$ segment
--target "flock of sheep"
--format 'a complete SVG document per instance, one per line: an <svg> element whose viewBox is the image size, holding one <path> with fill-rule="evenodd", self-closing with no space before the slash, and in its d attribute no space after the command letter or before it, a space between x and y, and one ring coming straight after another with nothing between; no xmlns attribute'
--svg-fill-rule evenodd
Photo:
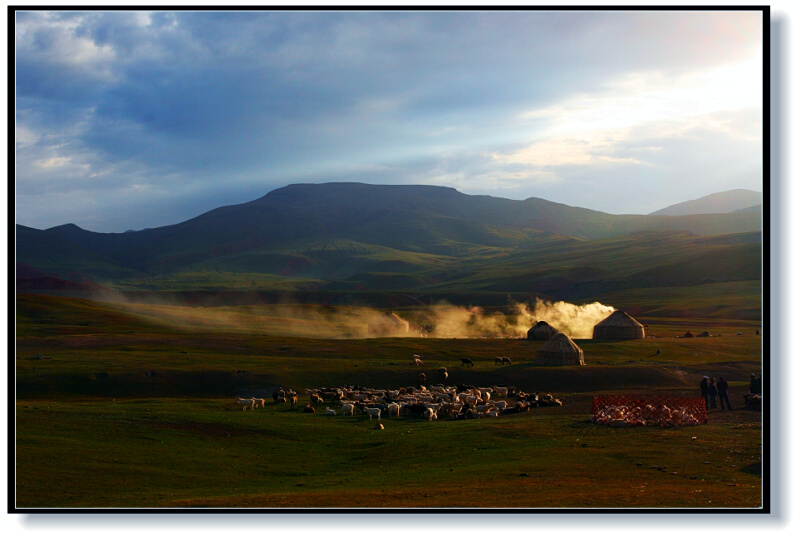
<svg viewBox="0 0 800 533"><path fill-rule="evenodd" d="M559 406L563 403L550 394L526 393L507 386L478 387L467 385L448 386L438 385L429 387L419 386L388 390L351 386L336 388L307 389L308 401L301 411L307 413L315 413L319 409L324 409L324 414L334 416L340 413L344 416L359 414L370 418L414 417L435 420L446 418L461 420L513 414L526 411L533 407ZM290 401L296 407L297 392L281 390L273 396L276 402ZM264 400L256 398L238 398L238 402L245 410L264 405Z"/></svg>
<svg viewBox="0 0 800 533"><path fill-rule="evenodd" d="M427 378L422 372L417 375L418 384L414 387L387 390L348 386L336 388L306 389L308 400L301 412L314 413L324 408L324 415L335 416L340 412L344 416L354 416L358 414L378 419L404 416L424 418L428 420L447 418L460 420L513 414L526 411L533 407L559 406L563 403L550 394L526 393L509 386L478 387L469 385L446 386L442 384L428 387L424 384ZM273 394L274 403L290 402L293 409L297 407L298 393L292 389L281 388ZM264 398L238 398L237 402L245 410L265 406ZM449 376L447 368L442 367L437 370L440 381L445 382ZM512 364L509 357L497 357L494 364L501 365ZM413 361L414 366L424 366L421 356L414 354ZM473 366L472 360L462 357L461 366Z"/></svg>

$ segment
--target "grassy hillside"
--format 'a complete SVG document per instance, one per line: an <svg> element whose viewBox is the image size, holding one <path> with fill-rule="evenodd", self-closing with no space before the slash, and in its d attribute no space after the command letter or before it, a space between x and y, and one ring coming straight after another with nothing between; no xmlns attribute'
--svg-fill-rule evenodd
<svg viewBox="0 0 800 533"><path fill-rule="evenodd" d="M89 279L97 281L115 280L141 276L142 272L103 255L92 251L72 242L46 232L17 225L16 230L16 263L33 267L44 275L53 275L69 279Z"/></svg>
<svg viewBox="0 0 800 533"><path fill-rule="evenodd" d="M374 271L359 247L393 250L396 255L412 254L447 257L468 265L487 254L539 250L544 244L557 245L557 240L583 239L607 239L637 232L689 232L696 235L718 235L761 231L761 213L747 212L679 217L617 216L533 198L521 202L486 196L469 196L449 188L414 186L375 186L352 183L336 183L317 185L295 185L279 189L253 202L219 208L177 225L120 234L104 234L85 231L70 223L43 231L19 228L16 260L58 277L75 270L90 278L126 280L143 271L149 277L205 269L285 275L343 281L349 271L352 275ZM412 266L419 257L408 256Z"/></svg>
<svg viewBox="0 0 800 533"><path fill-rule="evenodd" d="M272 303L287 301L340 305L354 304L392 307L445 300L465 305L500 306L511 300L525 302L538 298L585 302L611 297L615 302L629 298L639 302L657 295L661 302L640 308L657 308L673 317L684 312L698 317L710 311L716 316L735 316L760 319L762 246L759 233L752 233L702 237L683 232L643 232L596 240L577 239L533 231L526 249L452 244L445 253L438 254L407 251L348 240L306 241L293 248L252 251L206 260L168 274L134 277L106 285L140 301L147 301L147 292L188 304L217 305ZM718 298L716 286L724 287L725 298Z"/></svg>
<svg viewBox="0 0 800 533"><path fill-rule="evenodd" d="M763 505L761 413L741 409L749 372L761 372L762 337L753 334L760 321L647 318L648 338L635 341L577 341L585 352L585 367L539 367L532 361L541 342L516 339L453 339L415 338L338 339L286 336L284 329L292 319L316 330L326 327L322 316L355 315L355 309L295 305L218 308L189 308L172 305L110 304L64 298L26 295L17 297L15 464L13 502L20 508L315 508L319 507L566 508L758 508ZM480 386L506 384L527 391L548 391L563 399L563 407L545 407L492 419L426 421L406 417L381 420L385 429L377 432L367 416L308 414L269 401L264 409L243 412L233 399L238 396L267 397L280 386L298 389L349 384L376 387L412 386L420 372L447 365L451 382ZM695 395L700 375L726 375L736 411L709 411L709 425L672 428L612 428L588 423L593 395L615 393ZM685 329L708 329L712 338L681 338ZM496 366L493 359L500 354L511 358L512 365ZM412 365L411 354L422 354L425 367ZM461 357L471 357L474 367L460 367ZM413 309L399 311L413 319Z"/></svg>

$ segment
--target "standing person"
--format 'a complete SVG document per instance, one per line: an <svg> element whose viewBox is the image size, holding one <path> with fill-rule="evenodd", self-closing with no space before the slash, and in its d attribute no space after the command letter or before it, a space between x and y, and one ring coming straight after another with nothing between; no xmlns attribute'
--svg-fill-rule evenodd
<svg viewBox="0 0 800 533"><path fill-rule="evenodd" d="M710 404L709 391L708 376L703 376L700 386L701 396L704 398L705 402L706 409L708 409Z"/></svg>
<svg viewBox="0 0 800 533"><path fill-rule="evenodd" d="M718 391L715 383L715 379L711 377L708 387L710 403L712 409L717 409L716 398Z"/></svg>
<svg viewBox="0 0 800 533"><path fill-rule="evenodd" d="M759 379L757 379L755 374L750 374L750 381L749 392L752 394L761 394L761 384Z"/></svg>
<svg viewBox="0 0 800 533"><path fill-rule="evenodd" d="M717 383L717 389L720 401L720 407L723 411L725 408L726 403L729 410L733 410L728 396L728 384L726 380L721 375Z"/></svg>

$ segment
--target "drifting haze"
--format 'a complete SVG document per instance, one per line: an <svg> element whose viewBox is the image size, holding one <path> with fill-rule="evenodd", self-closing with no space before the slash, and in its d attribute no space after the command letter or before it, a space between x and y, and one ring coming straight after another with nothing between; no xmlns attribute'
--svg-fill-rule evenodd
<svg viewBox="0 0 800 533"><path fill-rule="evenodd" d="M485 194L514 199L534 197L612 213L646 213L712 193L738 188L762 190L762 12L729 10L525 11L29 11L15 11L16 222L39 229L72 222L92 231L122 231L177 223L223 205L247 202L288 183L350 181L380 184L449 185L467 194Z"/></svg>
<svg viewBox="0 0 800 533"><path fill-rule="evenodd" d="M487 311L479 307L454 306L444 303L413 311L409 314L410 329L401 327L393 331L384 327L380 335L373 334L371 324L385 324L386 312L366 307L340 307L292 304L201 308L151 304L124 304L123 308L164 325L190 330L266 334L278 336L321 338L339 338L402 337L471 338L479 337L506 338L525 337L528 330L539 321L544 320L557 329L574 338L591 338L594 325L613 313L614 308L597 302L578 306L567 302L552 302L536 301L533 307L523 304L513 304L507 312Z"/></svg>

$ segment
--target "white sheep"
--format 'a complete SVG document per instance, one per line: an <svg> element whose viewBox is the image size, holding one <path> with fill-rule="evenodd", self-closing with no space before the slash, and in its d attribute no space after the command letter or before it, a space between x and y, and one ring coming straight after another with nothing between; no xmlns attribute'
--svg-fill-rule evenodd
<svg viewBox="0 0 800 533"><path fill-rule="evenodd" d="M238 404L243 406L243 411L247 410L248 407L250 407L252 411L254 409L255 401L251 398L237 398L237 400Z"/></svg>
<svg viewBox="0 0 800 533"><path fill-rule="evenodd" d="M493 406L494 405L495 409L502 411L508 407L508 405L506 401L492 401Z"/></svg>
<svg viewBox="0 0 800 533"><path fill-rule="evenodd" d="M508 388L506 387L499 387L495 386L491 388L494 390L494 391L497 397L507 397L508 393Z"/></svg>
<svg viewBox="0 0 800 533"><path fill-rule="evenodd" d="M254 408L259 406L263 408L264 408L265 404L265 399L261 398L251 398L254 402Z"/></svg>
<svg viewBox="0 0 800 533"><path fill-rule="evenodd" d="M437 420L437 415L435 410L430 407L428 407L425 412L425 416L429 421L436 420Z"/></svg>
<svg viewBox="0 0 800 533"><path fill-rule="evenodd" d="M387 409L388 416L391 417L393 416L398 417L400 416L400 408L401 408L400 404L396 403L390 403L392 404L388 404Z"/></svg>
<svg viewBox="0 0 800 533"><path fill-rule="evenodd" d="M333 409L329 407L326 407L325 410L325 415L334 416L336 415L336 411Z"/></svg>
<svg viewBox="0 0 800 533"><path fill-rule="evenodd" d="M345 403L343 402L341 407L343 416L348 414L352 416L354 415L354 404L350 403Z"/></svg>
<svg viewBox="0 0 800 533"><path fill-rule="evenodd" d="M379 420L381 419L381 412L380 408L363 408L364 414L368 414L371 421L372 417L376 415Z"/></svg>

